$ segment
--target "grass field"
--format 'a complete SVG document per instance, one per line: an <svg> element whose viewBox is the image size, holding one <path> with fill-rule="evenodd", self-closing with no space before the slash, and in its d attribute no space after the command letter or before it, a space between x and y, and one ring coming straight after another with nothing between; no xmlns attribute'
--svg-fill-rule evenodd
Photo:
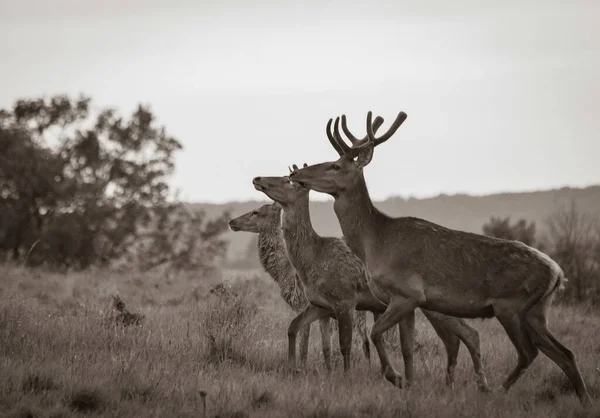
<svg viewBox="0 0 600 418"><path fill-rule="evenodd" d="M287 338L286 330L293 313L278 298L277 288L264 275L251 273L236 279L233 288L239 295L227 299L209 294L208 289L217 279L186 276L168 280L160 276L97 271L64 275L0 265L0 416L26 417L110 416L115 417L396 417L537 417L600 416L600 408L584 413L572 389L557 366L541 355L509 393L482 394L477 391L467 350L462 346L453 389L444 386L445 353L431 326L419 315L416 360L416 383L409 389L396 389L382 378L375 353L368 365L356 341L353 351L354 369L344 376L336 341L335 345L336 370L329 375L324 372L317 324L313 325L308 365L301 374L289 374L285 367ZM600 316L582 309L554 307L551 316L551 329L574 352L594 401L600 405ZM471 322L481 333L484 358L490 384L497 388L516 362L516 353L496 320ZM142 326L115 326L110 296L118 292L131 311L146 315ZM402 369L399 351L392 352L398 371Z"/></svg>

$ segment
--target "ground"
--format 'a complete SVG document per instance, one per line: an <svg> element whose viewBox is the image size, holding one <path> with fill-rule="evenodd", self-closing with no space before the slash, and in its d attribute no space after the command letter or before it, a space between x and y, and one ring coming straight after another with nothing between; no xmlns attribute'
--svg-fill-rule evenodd
<svg viewBox="0 0 600 418"><path fill-rule="evenodd" d="M232 289L211 295L209 289L218 279L190 274L168 278L163 274L129 274L100 270L82 273L53 273L41 270L32 271L13 266L0 266L0 416L26 417L110 416L115 417L389 417L535 417L600 416L600 407L584 414L570 384L557 366L541 355L509 393L482 394L477 391L468 351L462 346L454 388L444 386L445 354L440 341L422 315L418 315L416 365L416 383L409 389L397 389L382 378L374 350L370 365L364 358L357 340L353 349L354 369L345 376L336 344L336 370L329 376L323 369L318 326L313 324L308 368L295 375L285 369L287 326L294 314L280 301L276 287L260 272L248 272L244 278L230 271L222 275L234 278ZM550 317L551 330L574 352L595 403L600 405L600 316L584 308L554 307ZM516 362L516 353L496 320L472 320L472 324L481 332L482 350L490 384L497 388ZM115 322L111 296L118 293L130 311L146 315L141 326L123 326ZM397 350L391 354L398 369L402 370L400 354Z"/></svg>

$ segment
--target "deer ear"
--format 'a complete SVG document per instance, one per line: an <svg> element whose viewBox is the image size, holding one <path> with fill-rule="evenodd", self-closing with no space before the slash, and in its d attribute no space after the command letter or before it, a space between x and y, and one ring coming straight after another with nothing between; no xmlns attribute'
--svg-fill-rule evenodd
<svg viewBox="0 0 600 418"><path fill-rule="evenodd" d="M357 166L361 169L365 167L365 166L369 164L373 156L374 148L374 146L371 142L367 147L361 150L358 155L356 162Z"/></svg>
<svg viewBox="0 0 600 418"><path fill-rule="evenodd" d="M303 164L303 168L309 167L308 166L308 165L309 164L305 163Z"/></svg>

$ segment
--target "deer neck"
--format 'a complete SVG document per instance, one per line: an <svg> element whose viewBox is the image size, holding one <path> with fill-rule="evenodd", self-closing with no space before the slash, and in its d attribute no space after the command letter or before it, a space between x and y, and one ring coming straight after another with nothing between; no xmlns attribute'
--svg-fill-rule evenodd
<svg viewBox="0 0 600 418"><path fill-rule="evenodd" d="M302 270L302 266L309 265L314 256L319 237L314 230L310 221L309 200L307 195L305 199L301 199L293 204L283 206L281 221L284 240L288 256L293 266L298 270Z"/></svg>
<svg viewBox="0 0 600 418"><path fill-rule="evenodd" d="M286 253L285 245L279 219L275 222L270 228L263 230L259 233L257 247L261 265L266 272L279 284L287 274L293 269L288 260Z"/></svg>
<svg viewBox="0 0 600 418"><path fill-rule="evenodd" d="M334 206L334 211L338 219L345 240L350 249L364 262L366 257L365 247L365 243L375 238L377 234L377 230L385 221L388 218L375 207L369 195L364 176L361 174L358 182L335 197Z"/></svg>

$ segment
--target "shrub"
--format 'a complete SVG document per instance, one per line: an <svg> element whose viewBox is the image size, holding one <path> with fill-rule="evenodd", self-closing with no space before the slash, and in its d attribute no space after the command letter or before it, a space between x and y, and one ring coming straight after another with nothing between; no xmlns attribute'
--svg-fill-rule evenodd
<svg viewBox="0 0 600 418"><path fill-rule="evenodd" d="M207 345L207 360L213 363L221 363L228 360L233 360L245 362L244 350L252 341L254 333L253 320L258 312L257 303L249 289L249 283L243 283L230 286L219 286L220 292L213 292L214 298L208 303L207 310L202 319L202 326Z"/></svg>

